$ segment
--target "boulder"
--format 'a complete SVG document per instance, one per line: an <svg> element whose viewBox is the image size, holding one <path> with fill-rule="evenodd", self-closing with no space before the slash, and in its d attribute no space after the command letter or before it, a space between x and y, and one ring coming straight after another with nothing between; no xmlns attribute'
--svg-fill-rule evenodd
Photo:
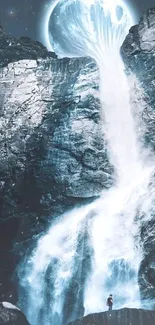
<svg viewBox="0 0 155 325"><path fill-rule="evenodd" d="M30 325L25 316L20 309L19 309L14 305L8 302L0 302L0 324L3 325Z"/></svg>

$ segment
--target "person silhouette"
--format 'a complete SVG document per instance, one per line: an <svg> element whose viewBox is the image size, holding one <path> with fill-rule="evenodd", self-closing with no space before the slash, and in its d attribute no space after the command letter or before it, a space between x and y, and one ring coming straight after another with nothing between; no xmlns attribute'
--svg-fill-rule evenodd
<svg viewBox="0 0 155 325"><path fill-rule="evenodd" d="M107 306L109 307L109 311L112 310L113 306L113 297L111 293L107 299Z"/></svg>

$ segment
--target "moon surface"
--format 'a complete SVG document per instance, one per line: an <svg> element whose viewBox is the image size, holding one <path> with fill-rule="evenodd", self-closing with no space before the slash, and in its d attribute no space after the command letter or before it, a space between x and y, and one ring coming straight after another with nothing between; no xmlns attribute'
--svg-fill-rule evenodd
<svg viewBox="0 0 155 325"><path fill-rule="evenodd" d="M60 58L65 56L69 57L88 56L94 57L96 53L102 49L104 52L105 46L118 46L120 47L129 29L134 23L133 15L127 6L122 0L55 0L48 9L44 23L44 36L45 44L50 51L55 51ZM104 49L102 48L104 43Z"/></svg>

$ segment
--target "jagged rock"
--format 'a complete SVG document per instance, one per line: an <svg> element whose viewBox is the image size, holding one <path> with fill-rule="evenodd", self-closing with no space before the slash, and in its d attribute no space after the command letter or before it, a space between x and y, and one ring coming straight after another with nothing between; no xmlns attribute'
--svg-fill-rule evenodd
<svg viewBox="0 0 155 325"><path fill-rule="evenodd" d="M3 67L12 62L18 61L24 59L34 59L45 58L50 57L55 58L57 57L55 53L51 52L48 51L40 42L31 40L29 37L22 37L19 39L14 38L13 36L7 35L1 26L0 27L0 67Z"/></svg>
<svg viewBox="0 0 155 325"><path fill-rule="evenodd" d="M76 321L74 321L68 324L69 325L154 325L155 323L155 311L144 310L140 309L139 310L135 309L123 308L125 309L118 310L114 310L111 312L105 312L96 314L92 314L85 317Z"/></svg>
<svg viewBox="0 0 155 325"><path fill-rule="evenodd" d="M109 187L112 183L111 175L105 149L103 136L99 121L99 102L97 84L98 71L94 63L89 59L59 60L33 61L25 60L10 64L1 70L1 82L0 99L1 105L0 136L1 146L0 173L1 187L4 194L1 215L5 219L5 214L9 215L9 211L16 213L18 205L29 211L44 210L49 209L52 203L66 198L89 198L97 196L104 187ZM19 201L17 205L17 195Z"/></svg>
<svg viewBox="0 0 155 325"><path fill-rule="evenodd" d="M121 48L121 53L129 76L129 80L131 95L131 100L135 113L138 117L139 125L139 132L146 130L145 131L145 137L144 141L146 145L150 145L153 150L155 150L155 112L154 108L155 104L155 41L155 8L151 9L148 9L146 13L141 19L139 24L131 28Z"/></svg>
<svg viewBox="0 0 155 325"><path fill-rule="evenodd" d="M141 290L141 295L143 299L143 305L147 307L149 306L154 309L155 307L155 225L154 218L150 221L143 224L141 231L141 237L143 245L143 251L144 257L141 263L139 271L139 283Z"/></svg>
<svg viewBox="0 0 155 325"><path fill-rule="evenodd" d="M29 325L29 324L25 316L21 311L20 309L19 309L15 306L8 302L0 302L0 324L3 325Z"/></svg>
<svg viewBox="0 0 155 325"><path fill-rule="evenodd" d="M139 135L142 141L142 145L151 148L152 151L155 151L155 8L148 10L146 13L141 19L139 24L131 28L122 46L121 51L128 75L130 88L131 100L134 113L138 118L138 125ZM152 221L146 222L142 225L141 234L143 255L144 257L139 270L139 281L142 301L144 305L149 301L149 306L155 307L155 243L154 238L155 230L154 215L155 211L152 207Z"/></svg>
<svg viewBox="0 0 155 325"><path fill-rule="evenodd" d="M32 41L28 38L19 39L22 45L17 49L17 40L10 38L3 31L0 35L0 80L1 84L0 91L0 210L1 219L0 232L1 247L5 249L0 251L0 256L3 260L4 264L0 271L1 284L0 289L0 296L4 299L11 299L12 302L16 301L14 293L12 298L12 285L7 280L13 272L17 261L12 255L13 242L16 241L14 248L19 258L23 256L29 242L36 239L37 234L45 230L52 218L77 204L81 204L97 197L103 188L110 187L113 181L112 177L113 171L108 161L100 119L100 106L98 86L98 70L94 62L90 58L68 59L60 59L55 58L37 59L41 56L45 57L38 51L48 54L40 43ZM36 51L37 60L28 60L33 57L35 44L40 49ZM12 42L10 47L8 41ZM21 58L25 60L16 61Z"/></svg>

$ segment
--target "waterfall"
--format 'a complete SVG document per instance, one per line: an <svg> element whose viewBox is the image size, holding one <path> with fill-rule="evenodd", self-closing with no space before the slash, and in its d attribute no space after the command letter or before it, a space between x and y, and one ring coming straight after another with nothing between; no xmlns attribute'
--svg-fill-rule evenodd
<svg viewBox="0 0 155 325"><path fill-rule="evenodd" d="M39 323L45 325L63 325L74 319L79 317L81 311L86 314L106 310L106 298L112 292L114 296L115 308L140 306L140 300L138 284L138 271L140 262L142 258L142 253L139 241L139 230L142 222L151 218L151 205L154 198L154 192L150 187L150 181L154 168L154 164L152 158L142 159L146 156L137 139L135 126L130 104L128 84L119 50L129 28L133 23L131 14L122 1L118 0L75 0L57 1L55 8L53 4L46 26L46 37L50 48L54 48L59 57L90 56L95 59L99 68L100 81L101 119L108 148L108 154L115 171L115 183L113 187L101 193L100 198L88 205L74 210L59 217L56 221L52 223L49 229L38 241L31 255L23 261L18 270L20 281L20 291L24 301L26 314L31 324L35 325Z"/></svg>

